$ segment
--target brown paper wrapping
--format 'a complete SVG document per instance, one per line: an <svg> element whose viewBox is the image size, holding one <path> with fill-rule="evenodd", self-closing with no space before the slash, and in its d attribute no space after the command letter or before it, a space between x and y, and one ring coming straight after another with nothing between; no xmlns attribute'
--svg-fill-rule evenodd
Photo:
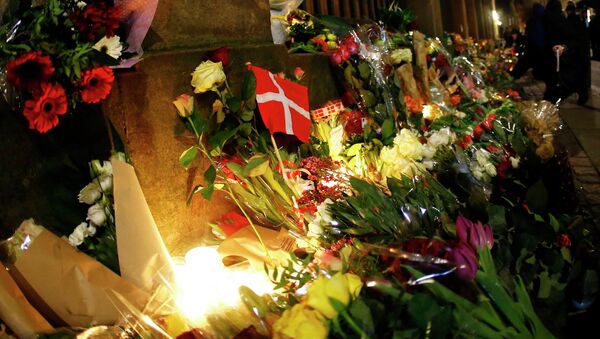
<svg viewBox="0 0 600 339"><path fill-rule="evenodd" d="M121 276L145 291L151 292L155 281L156 273L160 272L164 274L171 268L171 259L166 247L160 235L145 199L134 169L131 165L119 160L112 159L114 191L114 200L117 245Z"/></svg>
<svg viewBox="0 0 600 339"><path fill-rule="evenodd" d="M53 328L28 301L23 294L4 266L0 262L0 319L4 321L17 336L22 339L35 338L38 333L50 332Z"/></svg>
<svg viewBox="0 0 600 339"><path fill-rule="evenodd" d="M437 88L442 94L444 103L449 104L450 102L450 94L448 90L442 83L439 76L439 71L436 71L436 70L433 66L429 68L429 78L432 86Z"/></svg>
<svg viewBox="0 0 600 339"><path fill-rule="evenodd" d="M120 314L108 297L106 291L113 290L125 296L135 305L142 308L149 296L134 285L123 279L95 260L73 248L69 243L44 229L31 245L17 260L9 271L31 304L43 314L49 320L58 324L66 324L72 327L84 327L100 324L112 324L120 318ZM33 223L30 219L23 223Z"/></svg>
<svg viewBox="0 0 600 339"><path fill-rule="evenodd" d="M406 63L396 69L396 72L400 81L400 85L403 93L409 96L415 100L420 100L424 102L423 98L422 98L416 83L415 78L413 71L412 64Z"/></svg>
<svg viewBox="0 0 600 339"><path fill-rule="evenodd" d="M427 62L427 53L428 49L426 45L425 36L421 33L417 31L413 31L413 44L415 52L416 69L415 73L415 77L420 87L421 92L426 102L430 102L431 98L429 87L429 82Z"/></svg>
<svg viewBox="0 0 600 339"><path fill-rule="evenodd" d="M270 262L275 265L279 264L286 265L290 257L289 252L295 248L295 241L284 228L278 231L257 226L256 228L262 239L269 253L268 257L256 234L251 227L248 226L232 235L220 244L218 251L224 261L233 257L240 257L246 259L255 270L260 271L264 270L264 262Z"/></svg>

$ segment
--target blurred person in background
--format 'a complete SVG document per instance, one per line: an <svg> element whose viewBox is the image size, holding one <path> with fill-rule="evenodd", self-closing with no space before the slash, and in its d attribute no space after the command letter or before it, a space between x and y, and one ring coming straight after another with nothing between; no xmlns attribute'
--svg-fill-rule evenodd
<svg viewBox="0 0 600 339"><path fill-rule="evenodd" d="M573 65L570 67L580 81L576 83L574 90L578 95L578 104L583 105L588 101L591 84L591 70L590 47L590 39L582 11L584 6L577 7L573 1L570 0L566 8L567 22L573 35L573 46L572 61ZM584 5L581 1L579 4Z"/></svg>
<svg viewBox="0 0 600 339"><path fill-rule="evenodd" d="M562 12L562 6L560 0L548 0L543 19L544 23L545 43L543 54L547 64L553 65L546 76L546 89L544 95L544 99L552 102L556 102L560 99L567 97L575 91L582 79L577 79L578 74L577 59L574 36L568 22Z"/></svg>
<svg viewBox="0 0 600 339"><path fill-rule="evenodd" d="M534 78L538 80L546 81L547 75L552 68L548 61L548 56L544 57L544 49L546 44L545 40L544 23L544 7L539 3L535 3L531 6L527 6L524 0L515 0L513 4L516 12L521 22L525 23L524 49L511 73L515 79L522 77L531 68Z"/></svg>

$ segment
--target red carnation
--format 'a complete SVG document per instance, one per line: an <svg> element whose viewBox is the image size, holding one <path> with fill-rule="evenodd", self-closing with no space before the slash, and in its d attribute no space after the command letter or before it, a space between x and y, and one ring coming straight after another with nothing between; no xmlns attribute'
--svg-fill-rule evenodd
<svg viewBox="0 0 600 339"><path fill-rule="evenodd" d="M461 99L460 95L454 95L450 97L450 102L451 106L456 106L461 103Z"/></svg>
<svg viewBox="0 0 600 339"><path fill-rule="evenodd" d="M86 103L97 103L100 101L105 99L109 94L112 88L112 83L114 80L114 75L112 69L106 66L96 68L85 71L82 75L82 78L79 83L81 96L82 101Z"/></svg>
<svg viewBox="0 0 600 339"><path fill-rule="evenodd" d="M25 107L23 113L29 122L29 128L38 130L40 133L44 133L54 127L58 124L58 115L62 115L66 113L67 109L67 100L64 89L59 85L54 85L45 83L41 85L41 90L36 94L32 100L27 100L25 103Z"/></svg>
<svg viewBox="0 0 600 339"><path fill-rule="evenodd" d="M40 85L49 81L55 70L49 56L44 56L41 51L31 51L21 55L7 64L7 81L18 89L31 92L40 88Z"/></svg>
<svg viewBox="0 0 600 339"><path fill-rule="evenodd" d="M566 234L562 234L557 237L557 241L560 247L565 248L570 247L571 245L571 241L568 235Z"/></svg>
<svg viewBox="0 0 600 339"><path fill-rule="evenodd" d="M104 35L111 37L118 28L120 14L118 9L103 1L92 4L88 4L81 10L76 10L70 17L71 20L76 29L82 34L86 35L87 39L91 41L96 40L98 35L104 30Z"/></svg>

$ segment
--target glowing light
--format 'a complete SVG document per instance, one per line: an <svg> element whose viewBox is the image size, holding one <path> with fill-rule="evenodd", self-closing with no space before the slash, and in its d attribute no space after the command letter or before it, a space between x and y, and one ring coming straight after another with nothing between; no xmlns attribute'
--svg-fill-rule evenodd
<svg viewBox="0 0 600 339"><path fill-rule="evenodd" d="M424 105L422 110L423 118L429 120L433 120L435 117L435 113L432 106L430 105Z"/></svg>
<svg viewBox="0 0 600 339"><path fill-rule="evenodd" d="M273 292L273 285L263 273L255 271L247 266L235 268L225 268L215 247L199 247L191 250L185 256L185 264L175 266L176 289L175 293L176 305L183 314L193 326L201 326L207 323L207 316L219 312L228 307L234 307L240 303L239 287L243 285L248 287L259 295Z"/></svg>
<svg viewBox="0 0 600 339"><path fill-rule="evenodd" d="M501 26L502 24L500 15L496 10L492 10L492 18L494 22L497 26Z"/></svg>

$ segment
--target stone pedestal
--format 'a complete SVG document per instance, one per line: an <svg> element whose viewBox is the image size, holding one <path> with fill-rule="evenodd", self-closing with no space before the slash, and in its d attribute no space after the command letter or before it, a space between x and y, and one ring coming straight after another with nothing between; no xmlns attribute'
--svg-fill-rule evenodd
<svg viewBox="0 0 600 339"><path fill-rule="evenodd" d="M209 203L197 194L190 206L186 205L187 196L193 187L200 182L207 162L198 161L187 171L179 165L178 160L180 154L195 142L191 135L187 132L172 103L175 97L183 93L193 94L190 74L203 59L206 50L191 50L187 51L152 53L132 71L121 73L111 96L104 106L104 110L114 123L128 146L143 190L158 227L169 249L176 254L182 254L188 249L202 242L209 231L208 223L217 221L219 217L235 207L217 193ZM307 75L302 84L309 86L311 106L315 107L330 99L338 96L329 66L328 58L324 56L302 55L289 56L285 47L266 44L230 49L231 63L225 70L234 93L239 93L245 63L249 62L276 72L283 71L291 73L296 66L303 67Z"/></svg>

